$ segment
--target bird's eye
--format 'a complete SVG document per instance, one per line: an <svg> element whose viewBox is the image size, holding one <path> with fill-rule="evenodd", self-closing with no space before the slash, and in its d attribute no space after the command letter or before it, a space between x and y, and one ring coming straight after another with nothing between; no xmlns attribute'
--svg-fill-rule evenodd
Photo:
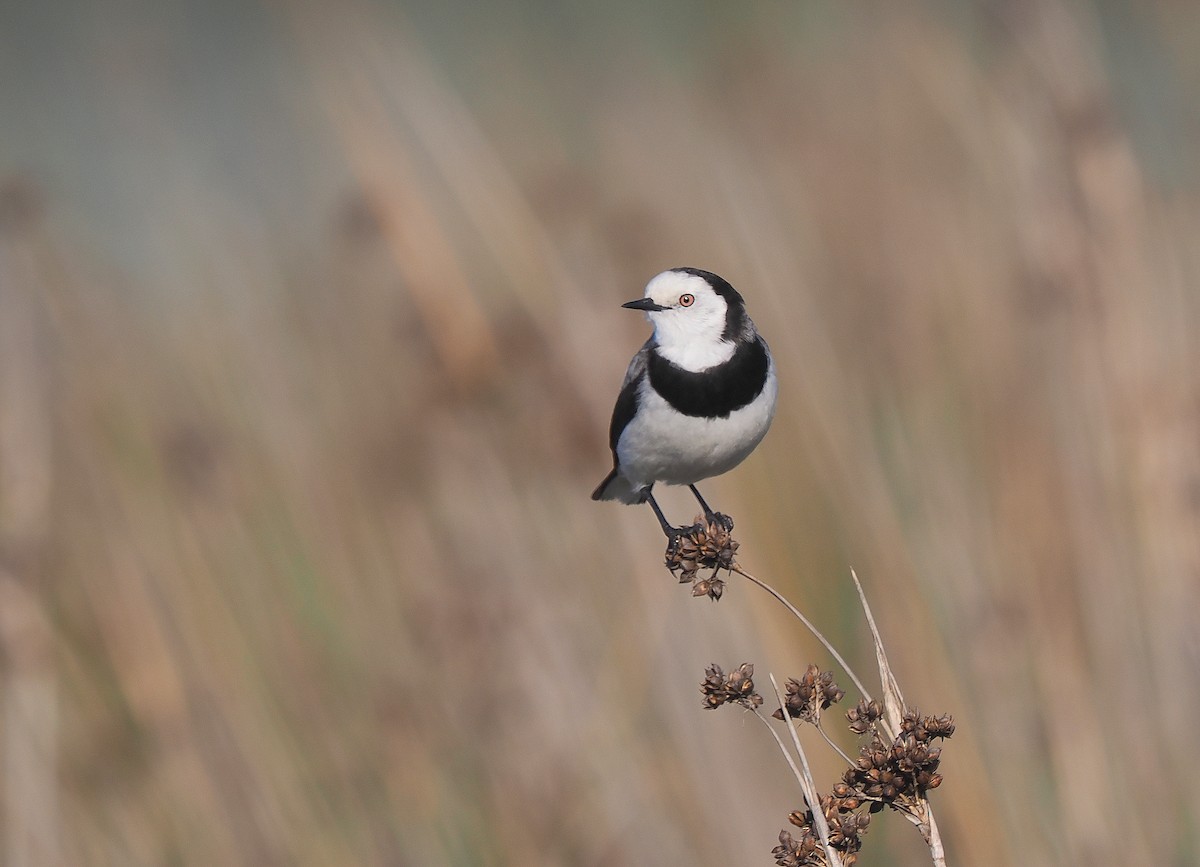
<svg viewBox="0 0 1200 867"><path fill-rule="evenodd" d="M682 294L679 299L679 304L684 307L689 307L693 304L695 299L692 294Z"/></svg>

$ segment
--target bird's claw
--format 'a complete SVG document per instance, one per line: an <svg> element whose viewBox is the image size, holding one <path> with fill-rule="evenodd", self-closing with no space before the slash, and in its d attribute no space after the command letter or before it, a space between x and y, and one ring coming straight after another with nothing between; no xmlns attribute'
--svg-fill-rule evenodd
<svg viewBox="0 0 1200 867"><path fill-rule="evenodd" d="M734 526L734 522L732 517L718 512L713 512L705 514L705 519L708 524L717 526L722 528L727 532L731 532Z"/></svg>

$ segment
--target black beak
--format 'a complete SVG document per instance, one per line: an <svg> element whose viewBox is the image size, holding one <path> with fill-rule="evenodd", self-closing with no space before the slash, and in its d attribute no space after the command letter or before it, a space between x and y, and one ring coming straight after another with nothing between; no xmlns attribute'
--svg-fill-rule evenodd
<svg viewBox="0 0 1200 867"><path fill-rule="evenodd" d="M648 298L643 298L625 303L621 307L632 309L647 311L662 311L670 308L659 305Z"/></svg>

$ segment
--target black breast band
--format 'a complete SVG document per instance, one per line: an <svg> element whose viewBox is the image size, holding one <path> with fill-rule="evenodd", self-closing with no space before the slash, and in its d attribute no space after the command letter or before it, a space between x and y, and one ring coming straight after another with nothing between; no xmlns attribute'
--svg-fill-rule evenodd
<svg viewBox="0 0 1200 867"><path fill-rule="evenodd" d="M648 371L651 385L672 407L682 414L694 417L728 417L730 413L751 403L761 392L765 384L768 370L768 359L765 346L760 338L739 345L732 357L724 363L700 372L692 372L679 367L653 351L649 352Z"/></svg>

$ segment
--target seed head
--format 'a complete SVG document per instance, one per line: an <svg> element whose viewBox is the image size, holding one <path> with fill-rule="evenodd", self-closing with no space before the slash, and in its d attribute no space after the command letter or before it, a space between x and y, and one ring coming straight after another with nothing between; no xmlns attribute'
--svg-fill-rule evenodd
<svg viewBox="0 0 1200 867"><path fill-rule="evenodd" d="M846 786L862 799L894 804L904 808L925 797L925 792L940 785L943 777L938 773L941 749L930 744L933 739L950 737L955 727L950 716L922 717L916 710L908 710L901 719L900 732L890 744L886 742L872 720L866 725L872 733L872 740L861 747L856 764L845 772L843 779ZM872 714L861 703L851 713L851 728L868 720Z"/></svg>
<svg viewBox="0 0 1200 867"><path fill-rule="evenodd" d="M822 710L839 701L846 694L834 681L832 671L821 672L816 665L810 663L801 679L789 678L785 685L785 706L790 717L816 723ZM773 715L776 719L784 719L782 709L777 709Z"/></svg>
<svg viewBox="0 0 1200 867"><path fill-rule="evenodd" d="M700 519L669 542L665 556L666 567L674 574L678 574L680 583L693 583L693 596L707 596L715 601L721 598L726 582L717 576L721 569L730 570L735 564L734 557L739 545L731 536L732 521L718 514L712 523ZM703 579L699 578L700 569L710 568L714 571Z"/></svg>
<svg viewBox="0 0 1200 867"><path fill-rule="evenodd" d="M858 704L847 712L847 718L849 722L849 729L853 732L861 735L875 730L876 724L882 716L882 707L876 699L869 702L865 699L860 699Z"/></svg>
<svg viewBox="0 0 1200 867"><path fill-rule="evenodd" d="M762 697L754 691L753 674L754 669L753 664L746 662L726 675L719 665L713 664L706 669L704 679L699 686L704 699L704 708L715 709L727 703L737 703L748 709L755 709L763 703Z"/></svg>
<svg viewBox="0 0 1200 867"><path fill-rule="evenodd" d="M831 794L820 797L821 808L829 830L829 843L839 854L844 865L853 865L861 848L861 835L865 832L870 821L870 814L855 812L861 804L845 786L838 786ZM779 836L780 845L773 850L777 865L787 867L800 867L804 865L826 865L827 861L810 810L789 813L789 822L801 831L798 839L785 829Z"/></svg>

